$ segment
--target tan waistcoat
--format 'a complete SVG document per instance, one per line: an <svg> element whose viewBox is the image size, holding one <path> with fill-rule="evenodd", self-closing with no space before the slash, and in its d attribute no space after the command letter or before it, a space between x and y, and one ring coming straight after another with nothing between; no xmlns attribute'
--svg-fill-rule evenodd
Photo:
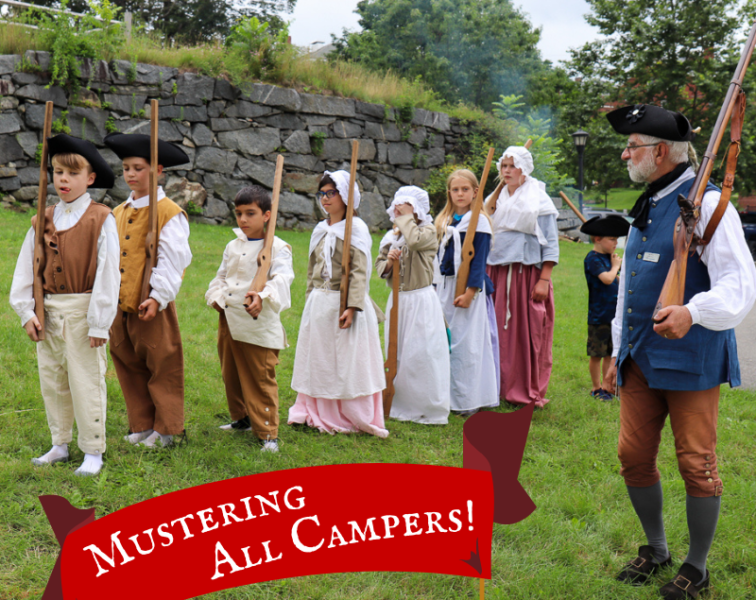
<svg viewBox="0 0 756 600"><path fill-rule="evenodd" d="M131 203L127 206L123 204L112 211L116 220L121 252L120 260L121 286L119 296L119 307L125 312L136 313L140 302L141 289L145 266L146 253L145 242L148 231L149 213L149 207L135 209ZM187 214L176 204L166 197L157 202L158 214L158 234L169 220L180 213Z"/></svg>
<svg viewBox="0 0 756 600"><path fill-rule="evenodd" d="M45 294L76 294L91 293L94 284L97 266L97 245L102 226L112 210L103 204L91 202L77 223L68 229L57 232L53 220L55 206L48 207L45 212L45 229L44 234L46 263L43 273L43 289ZM32 219L32 227L36 227L36 214Z"/></svg>

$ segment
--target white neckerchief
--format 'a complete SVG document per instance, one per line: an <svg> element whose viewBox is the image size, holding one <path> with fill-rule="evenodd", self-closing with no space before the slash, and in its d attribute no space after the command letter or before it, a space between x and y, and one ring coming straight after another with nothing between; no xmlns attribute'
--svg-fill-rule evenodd
<svg viewBox="0 0 756 600"><path fill-rule="evenodd" d="M308 255L312 255L321 239L325 238L322 255L324 259L323 277L329 281L332 276L332 257L334 253L337 239L344 240L345 228L346 221L343 219L332 226L325 220L320 222L313 231L310 242ZM369 283L372 265L371 251L372 241L368 227L359 217L354 216L352 220L352 233L351 244L366 255L368 260L368 268L367 279Z"/></svg>
<svg viewBox="0 0 756 600"><path fill-rule="evenodd" d="M545 184L532 177L528 176L523 184L510 196L507 186L502 183L486 201L496 196L498 190L496 209L492 217L495 233L510 231L517 231L536 236L540 245L544 246L548 243L538 223L538 217L558 213L550 197L545 193Z"/></svg>
<svg viewBox="0 0 756 600"><path fill-rule="evenodd" d="M461 263L461 258L462 246L460 233L466 233L469 227L472 211L468 211L462 218L459 224L455 227L450 224L447 227L443 238L440 244L434 267L435 274L434 283L438 284L442 278L440 274L440 266L449 239L453 237L454 243L454 262L455 276L459 271L459 267ZM476 232L484 233L492 235L492 230L489 221L482 212L479 215Z"/></svg>
<svg viewBox="0 0 756 600"><path fill-rule="evenodd" d="M131 203L135 209L143 208L149 206L149 194L135 199L133 190L124 203L124 205ZM159 201L166 197L162 186L158 186L157 191L157 201Z"/></svg>

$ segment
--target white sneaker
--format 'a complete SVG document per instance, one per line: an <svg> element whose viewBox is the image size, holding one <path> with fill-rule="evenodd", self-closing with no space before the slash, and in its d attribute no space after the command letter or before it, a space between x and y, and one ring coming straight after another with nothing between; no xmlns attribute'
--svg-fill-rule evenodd
<svg viewBox="0 0 756 600"><path fill-rule="evenodd" d="M69 459L67 444L63 444L61 445L53 445L52 449L42 456L36 458L32 458L32 463L36 466L47 466L61 462L67 462Z"/></svg>
<svg viewBox="0 0 756 600"><path fill-rule="evenodd" d="M98 474L102 468L103 464L103 459L102 454L86 454L82 464L74 473L75 475L84 477L89 476L94 476Z"/></svg>
<svg viewBox="0 0 756 600"><path fill-rule="evenodd" d="M136 445L140 442L148 437L153 433L152 429L144 431L135 433L131 433L123 437L123 439L133 445Z"/></svg>
<svg viewBox="0 0 756 600"><path fill-rule="evenodd" d="M279 452L278 439L272 440L266 440L261 448L261 452L266 452L275 453Z"/></svg>
<svg viewBox="0 0 756 600"><path fill-rule="evenodd" d="M173 435L163 435L156 431L154 431L147 437L138 443L138 446L151 448L166 447L173 445Z"/></svg>

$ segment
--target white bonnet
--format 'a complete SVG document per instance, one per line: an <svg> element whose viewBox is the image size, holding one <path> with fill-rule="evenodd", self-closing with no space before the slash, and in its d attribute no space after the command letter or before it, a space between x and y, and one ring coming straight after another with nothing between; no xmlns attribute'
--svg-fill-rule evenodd
<svg viewBox="0 0 756 600"><path fill-rule="evenodd" d="M505 158L509 157L513 159L514 166L522 171L523 175L528 176L534 171L534 164L532 154L524 146L509 146L504 152L497 163L497 172L501 173L501 164Z"/></svg>
<svg viewBox="0 0 756 600"><path fill-rule="evenodd" d="M390 219L394 221L394 211L397 205L408 203L413 206L413 210L420 221L421 225L426 225L432 222L430 215L430 205L428 192L416 186L403 186L397 190L391 204L387 210Z"/></svg>
<svg viewBox="0 0 756 600"><path fill-rule="evenodd" d="M328 176L332 179L345 205L348 203L348 197L350 173L344 170L340 170L332 172L326 170L323 175ZM354 183L354 193L353 200L355 211L359 207L361 195L356 180ZM322 205L318 203L321 208L322 211Z"/></svg>

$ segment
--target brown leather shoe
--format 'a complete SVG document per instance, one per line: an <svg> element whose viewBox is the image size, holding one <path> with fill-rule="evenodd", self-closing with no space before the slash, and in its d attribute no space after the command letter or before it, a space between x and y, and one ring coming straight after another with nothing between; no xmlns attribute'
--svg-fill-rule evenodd
<svg viewBox="0 0 756 600"><path fill-rule="evenodd" d="M616 580L639 586L647 583L651 575L661 568L664 568L672 563L671 555L664 561L660 563L654 562L653 557L653 547L648 545L644 545L639 548L638 557L627 563L621 572L617 575Z"/></svg>
<svg viewBox="0 0 756 600"><path fill-rule="evenodd" d="M683 563L674 579L659 589L664 600L673 600L696 599L709 588L710 582L709 572L707 569L705 576L695 567L688 563Z"/></svg>

